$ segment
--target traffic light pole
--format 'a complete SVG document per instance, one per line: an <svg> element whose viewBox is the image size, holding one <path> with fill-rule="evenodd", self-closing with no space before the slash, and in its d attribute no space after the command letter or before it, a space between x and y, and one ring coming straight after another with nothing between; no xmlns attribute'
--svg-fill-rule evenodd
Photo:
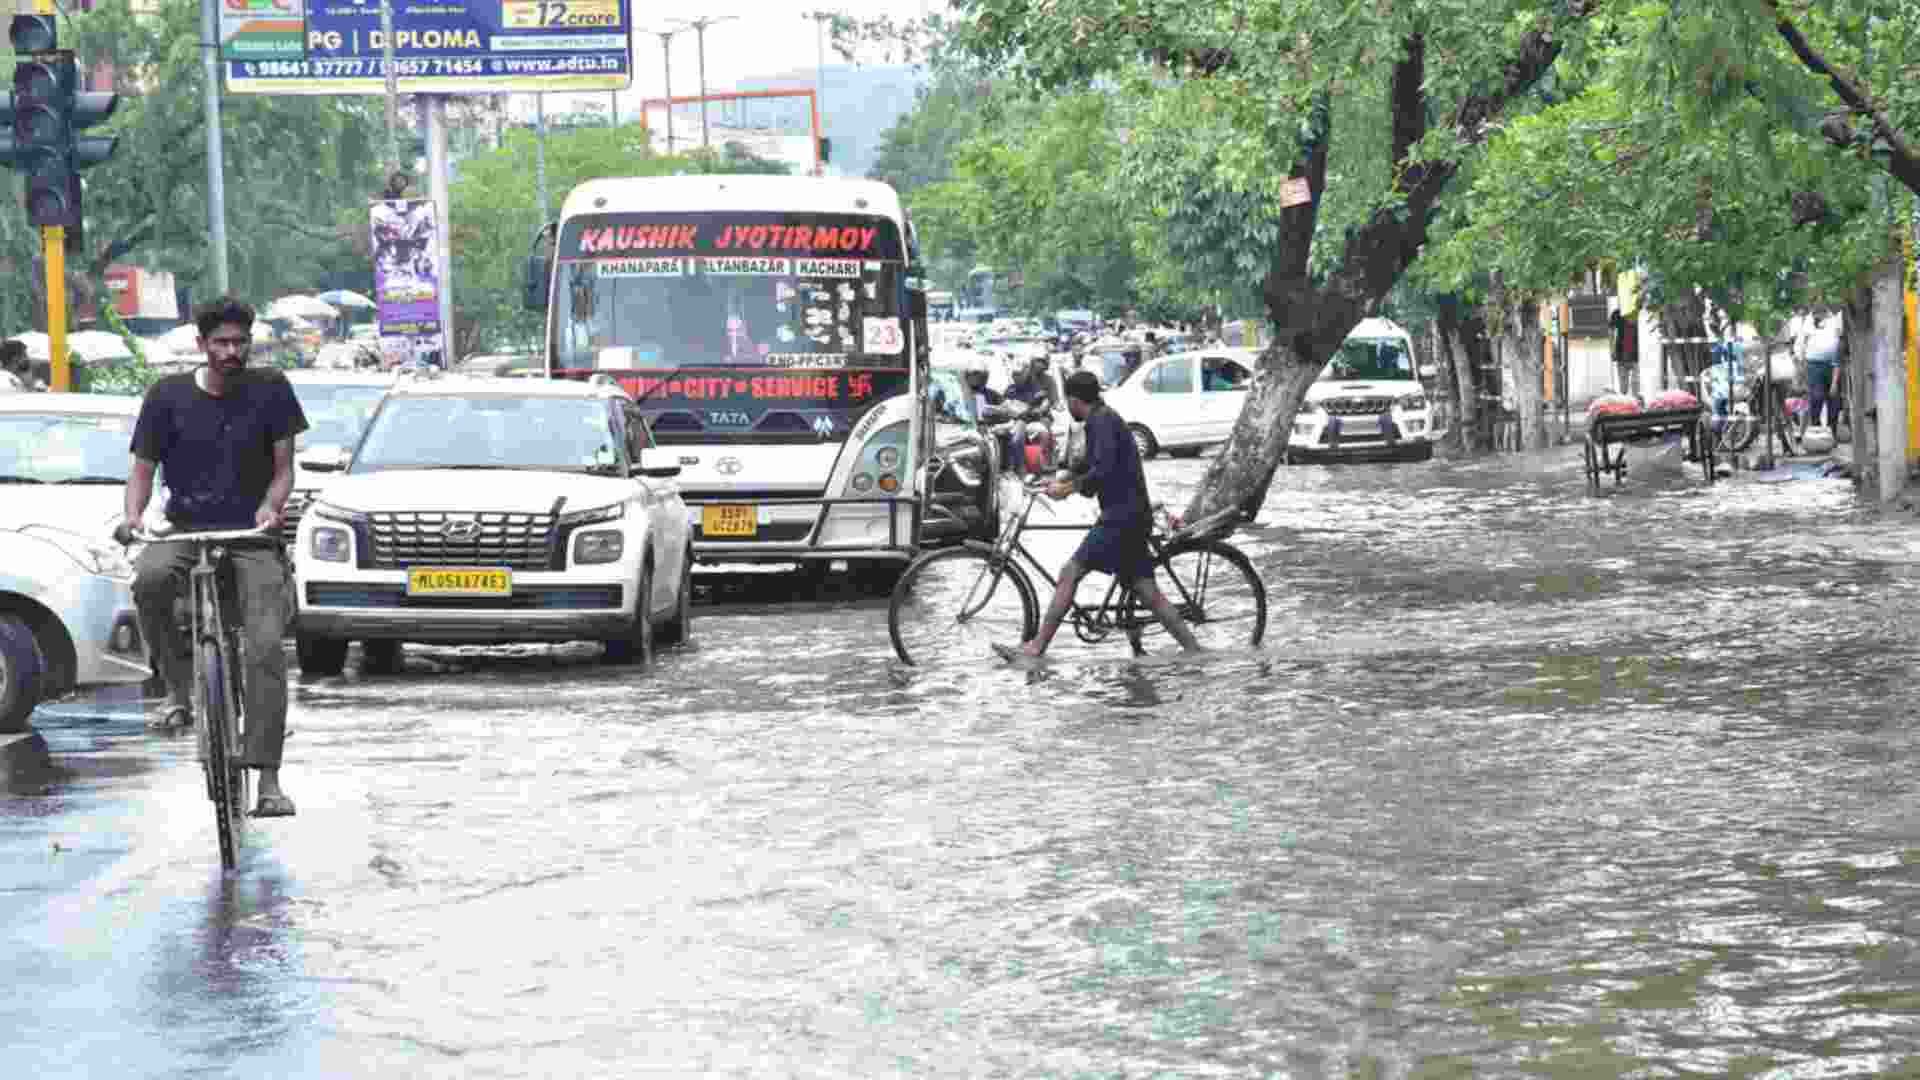
<svg viewBox="0 0 1920 1080"><path fill-rule="evenodd" d="M202 45L208 186L208 211L213 283L215 295L226 295L229 287L229 270L224 191L223 149L220 115L220 84L219 27L215 0L202 0ZM50 0L35 0L39 3L50 4Z"/></svg>
<svg viewBox="0 0 1920 1080"><path fill-rule="evenodd" d="M55 392L67 392L73 389L67 345L67 302L65 286L65 228L61 226L47 226L43 228L43 257L46 279L47 329L49 343L51 384L49 390Z"/></svg>

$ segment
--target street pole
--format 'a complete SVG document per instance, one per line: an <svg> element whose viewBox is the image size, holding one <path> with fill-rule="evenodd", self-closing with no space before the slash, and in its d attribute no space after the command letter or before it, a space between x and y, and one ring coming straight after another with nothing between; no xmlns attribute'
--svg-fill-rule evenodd
<svg viewBox="0 0 1920 1080"><path fill-rule="evenodd" d="M229 269L224 200L223 154L219 103L220 81L218 22L215 0L202 0L202 52L205 87L204 97L208 180L208 208L213 284L216 295L225 295L229 288ZM52 13L52 0L36 0L36 5Z"/></svg>
<svg viewBox="0 0 1920 1080"><path fill-rule="evenodd" d="M666 136L666 151L669 156L674 152L673 146L674 140L673 136L671 74L670 41L677 31L658 32L662 43L666 106L665 130Z"/></svg>
<svg viewBox="0 0 1920 1080"><path fill-rule="evenodd" d="M544 109L544 92L536 93L536 113L535 178L537 199L543 224L550 219L546 174L545 148L546 136L546 121Z"/></svg>
<svg viewBox="0 0 1920 1080"><path fill-rule="evenodd" d="M49 344L50 391L65 392L72 390L69 356L67 348L67 307L64 260L65 249L64 226L42 226L44 286ZM56 14L53 0L34 0L33 9L35 14L51 16Z"/></svg>
<svg viewBox="0 0 1920 1080"><path fill-rule="evenodd" d="M393 52L393 41L394 37L392 0L381 0L382 57L385 87L385 115L387 134L388 164L387 173L389 179L400 170L400 156L398 126L397 72Z"/></svg>
<svg viewBox="0 0 1920 1080"><path fill-rule="evenodd" d="M814 108L817 119L814 152L816 164L816 175L825 176L825 163L821 161L819 150L821 137L826 127L826 109L824 91L824 73L825 57L824 32L827 21L837 16L832 12L813 12L802 16L816 21L816 35L817 57Z"/></svg>
<svg viewBox="0 0 1920 1080"><path fill-rule="evenodd" d="M427 134L430 191L436 222L435 243L439 277L437 290L438 310L441 332L441 366L443 370L451 369L454 359L454 339L450 234L449 169L446 117L446 95L428 95Z"/></svg>
<svg viewBox="0 0 1920 1080"><path fill-rule="evenodd" d="M710 149L710 144L707 96L708 92L705 70L704 32L708 26L738 18L738 16L704 16L696 19L679 20L683 29L690 27L696 31L699 78L702 142L703 151Z"/></svg>

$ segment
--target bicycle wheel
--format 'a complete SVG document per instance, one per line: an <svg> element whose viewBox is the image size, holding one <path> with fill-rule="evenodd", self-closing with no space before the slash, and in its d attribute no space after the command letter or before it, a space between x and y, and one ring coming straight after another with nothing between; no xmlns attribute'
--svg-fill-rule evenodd
<svg viewBox="0 0 1920 1080"><path fill-rule="evenodd" d="M214 804L220 856L223 868L230 870L236 866L240 831L244 828L245 780L234 735L235 723L225 653L215 642L203 640L196 645L196 692L202 763L206 773L209 797Z"/></svg>
<svg viewBox="0 0 1920 1080"><path fill-rule="evenodd" d="M935 659L969 662L993 658L992 644L1014 645L1033 636L1038 630L1038 606L1032 584L1018 567L973 547L940 550L921 557L908 567L893 589L887 622L894 647L902 662L916 664Z"/></svg>
<svg viewBox="0 0 1920 1080"><path fill-rule="evenodd" d="M1719 448L1728 452L1738 452L1746 450L1758 435L1759 425L1753 415L1746 411L1738 411L1723 418L1725 422L1720 434Z"/></svg>
<svg viewBox="0 0 1920 1080"><path fill-rule="evenodd" d="M1229 544L1215 539L1199 539L1172 545L1156 559L1156 584L1187 623L1203 647L1225 649L1255 647L1263 640L1267 616L1266 587L1243 552ZM1150 633L1165 633L1156 621L1145 628Z"/></svg>

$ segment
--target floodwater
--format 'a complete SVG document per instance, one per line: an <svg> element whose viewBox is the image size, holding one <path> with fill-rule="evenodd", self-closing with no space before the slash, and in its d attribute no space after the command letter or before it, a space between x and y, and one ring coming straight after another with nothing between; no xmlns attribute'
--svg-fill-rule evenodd
<svg viewBox="0 0 1920 1080"><path fill-rule="evenodd" d="M0 986L0 1057L15 1076L1494 1076L1883 1075L1920 1070L1920 691L1920 528L1856 513L1843 481L1701 483L1697 474L1638 465L1620 492L1589 498L1573 452L1468 462L1283 469L1258 527L1238 535L1272 590L1268 639L1258 652L1140 660L1063 635L1046 668L894 664L881 600L847 594L796 602L738 582L696 610L695 641L644 671L600 666L594 648L411 649L402 674L302 681L295 694L287 778L301 815L252 829L242 870L222 877L189 745L145 736L130 713L62 705L38 720L71 779L5 805L0 910L13 977ZM1180 503L1206 463L1158 460L1148 470L1159 495Z"/></svg>

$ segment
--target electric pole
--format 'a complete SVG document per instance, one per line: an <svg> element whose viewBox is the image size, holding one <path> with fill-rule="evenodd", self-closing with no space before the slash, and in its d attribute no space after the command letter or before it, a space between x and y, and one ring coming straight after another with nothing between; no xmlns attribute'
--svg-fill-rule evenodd
<svg viewBox="0 0 1920 1080"><path fill-rule="evenodd" d="M704 16L700 18L677 20L683 29L690 27L696 31L698 60L702 142L703 150L710 149L709 127L707 101L708 90L705 74L704 32L707 27L720 22L731 21L739 16Z"/></svg>
<svg viewBox="0 0 1920 1080"><path fill-rule="evenodd" d="M670 40L682 29L678 27L662 31L651 31L662 41L666 108L666 154L671 155L674 151L673 122L672 118L671 63Z"/></svg>

